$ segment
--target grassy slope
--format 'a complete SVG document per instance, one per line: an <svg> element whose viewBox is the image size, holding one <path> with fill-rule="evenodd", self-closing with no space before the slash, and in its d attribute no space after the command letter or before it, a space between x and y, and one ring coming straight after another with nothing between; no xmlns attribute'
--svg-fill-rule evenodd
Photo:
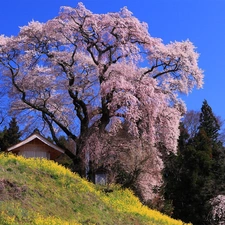
<svg viewBox="0 0 225 225"><path fill-rule="evenodd" d="M182 221L177 221L163 215L156 211L150 210L146 207L142 206L136 197L128 190L121 190L118 186L113 187L113 191L108 193L101 191L100 188L86 181L75 174L51 161L40 159L25 159L22 157L16 157L12 155L6 156L2 154L0 156L0 225L33 224L53 225L60 224L66 225L87 224L109 225L113 224L120 225L137 225L141 224L162 225L166 224L171 225L182 225Z"/></svg>

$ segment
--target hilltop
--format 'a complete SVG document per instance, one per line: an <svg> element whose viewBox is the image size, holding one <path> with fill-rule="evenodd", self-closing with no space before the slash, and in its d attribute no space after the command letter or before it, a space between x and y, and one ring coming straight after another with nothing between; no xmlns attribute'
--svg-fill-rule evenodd
<svg viewBox="0 0 225 225"><path fill-rule="evenodd" d="M5 225L29 224L54 225L65 225L88 224L109 225L113 224L120 225L145 225L149 224L154 225L184 225L181 221L175 220L156 211L150 209L142 205L136 197L128 190L123 190L118 186L107 187L110 191L105 187L97 186L81 178L64 167L52 161L41 159L26 159L22 157L18 157L11 155L0 154L0 224Z"/></svg>

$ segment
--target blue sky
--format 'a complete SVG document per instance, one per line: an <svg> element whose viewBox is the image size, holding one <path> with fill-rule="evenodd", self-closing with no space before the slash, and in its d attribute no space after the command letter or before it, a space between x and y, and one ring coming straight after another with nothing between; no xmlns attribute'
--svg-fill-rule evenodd
<svg viewBox="0 0 225 225"><path fill-rule="evenodd" d="M149 26L149 31L152 36L161 38L165 44L171 41L180 41L188 39L197 47L197 50L200 54L199 65L205 72L204 87L200 90L195 90L187 97L183 97L189 110L200 110L203 100L206 99L216 115L220 116L225 119L225 0L110 0L83 0L84 5L90 10L95 13L103 13L119 11L123 6L127 6L139 20L147 22ZM19 26L27 25L32 19L44 22L58 15L60 6L68 6L75 7L79 1L73 0L2 0L0 11L0 34L4 34L7 36L16 35L19 30Z"/></svg>

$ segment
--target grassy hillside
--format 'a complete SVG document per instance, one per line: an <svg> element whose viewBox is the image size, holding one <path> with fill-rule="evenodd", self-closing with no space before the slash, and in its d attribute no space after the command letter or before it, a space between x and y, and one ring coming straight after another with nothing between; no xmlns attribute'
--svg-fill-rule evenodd
<svg viewBox="0 0 225 225"><path fill-rule="evenodd" d="M81 178L67 169L51 161L40 159L26 159L9 155L0 154L0 225L34 224L49 225L65 225L88 224L109 225L113 224L120 225L143 225L147 224L154 225L183 225L182 221L177 221L141 205L137 198L128 190L122 190L116 186L111 189L114 191L106 193L101 188L94 185Z"/></svg>

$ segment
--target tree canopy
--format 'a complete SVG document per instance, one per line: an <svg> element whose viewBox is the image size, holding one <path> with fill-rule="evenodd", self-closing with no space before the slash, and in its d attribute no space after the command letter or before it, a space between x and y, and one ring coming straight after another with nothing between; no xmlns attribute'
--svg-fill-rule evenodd
<svg viewBox="0 0 225 225"><path fill-rule="evenodd" d="M201 88L203 84L203 72L198 65L198 55L193 44L189 40L164 44L160 38L152 37L149 33L147 24L138 20L125 6L119 12L102 14L95 14L85 8L83 4L79 3L76 8L62 7L58 16L44 23L32 20L28 25L21 27L19 35L10 37L0 36L0 66L3 78L9 88L8 93L11 100L11 110L28 119L32 122L49 129L55 142L59 143L57 133L63 133L76 142L76 156L68 150L66 153L74 159L79 168L85 168L77 163L92 158L93 160L105 153L102 134L106 132L111 135L116 135L126 121L128 134L136 138L147 141L152 148L160 143L169 151L176 151L177 141L179 134L178 128L180 119L185 110L185 104L177 97L177 93L189 93L194 87Z"/></svg>

